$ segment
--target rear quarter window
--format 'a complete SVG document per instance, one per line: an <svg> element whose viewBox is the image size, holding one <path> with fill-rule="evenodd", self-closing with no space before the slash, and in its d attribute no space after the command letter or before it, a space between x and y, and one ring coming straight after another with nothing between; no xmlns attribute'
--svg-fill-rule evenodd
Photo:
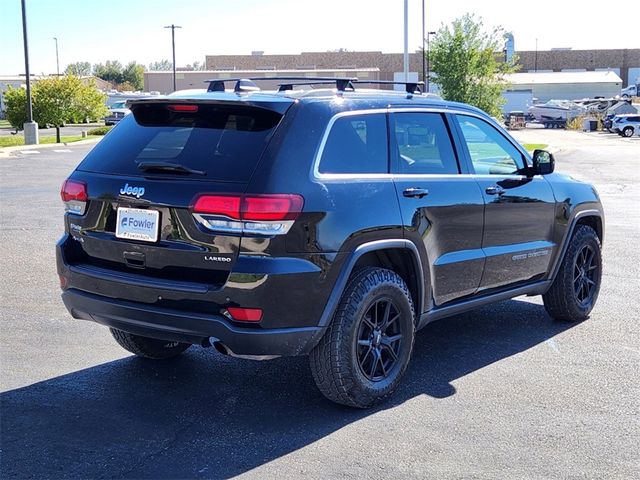
<svg viewBox="0 0 640 480"><path fill-rule="evenodd" d="M332 126L324 146L318 169L320 173L333 174L372 174L388 172L388 158L386 118L384 114L363 114L361 115L349 115L337 118Z"/></svg>
<svg viewBox="0 0 640 480"><path fill-rule="evenodd" d="M206 172L206 179L243 182L248 181L272 134L283 116L279 113L255 107L200 104L195 112L172 111L167 104L133 105L133 113L127 116L91 151L77 169L84 171L132 176L138 176L144 174L137 168L141 161L159 161L179 164L192 169Z"/></svg>

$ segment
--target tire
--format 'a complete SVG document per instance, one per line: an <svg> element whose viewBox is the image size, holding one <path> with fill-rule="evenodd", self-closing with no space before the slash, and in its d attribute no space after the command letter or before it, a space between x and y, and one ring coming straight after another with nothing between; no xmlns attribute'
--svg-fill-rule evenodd
<svg viewBox="0 0 640 480"><path fill-rule="evenodd" d="M622 134L625 137L632 137L634 132L634 128L629 126L623 129Z"/></svg>
<svg viewBox="0 0 640 480"><path fill-rule="evenodd" d="M112 328L110 329L111 334L119 345L130 352L140 357L157 360L173 358L181 354L192 345L176 342L172 342L136 335Z"/></svg>
<svg viewBox="0 0 640 480"><path fill-rule="evenodd" d="M415 337L414 308L408 288L402 278L392 271L380 268L367 267L352 274L330 325L319 343L310 353L310 364L314 379L319 389L328 399L340 404L360 408L368 408L392 394L399 384L409 362Z"/></svg>
<svg viewBox="0 0 640 480"><path fill-rule="evenodd" d="M600 288L602 273L601 244L596 232L590 227L586 225L578 225L572 237L555 279L551 287L543 296L544 306L549 315L559 321L575 322L585 320L592 310L596 302Z"/></svg>

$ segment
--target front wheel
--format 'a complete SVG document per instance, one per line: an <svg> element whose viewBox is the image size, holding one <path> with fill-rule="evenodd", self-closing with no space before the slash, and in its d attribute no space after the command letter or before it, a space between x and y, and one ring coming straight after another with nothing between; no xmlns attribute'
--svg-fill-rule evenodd
<svg viewBox="0 0 640 480"><path fill-rule="evenodd" d="M155 360L172 358L179 355L189 348L192 345L178 342L173 342L146 337L133 334L112 328L110 328L110 332L118 344L125 349L134 354L141 357Z"/></svg>
<svg viewBox="0 0 640 480"><path fill-rule="evenodd" d="M622 132L622 135L625 137L632 137L634 132L634 131L633 127L625 127Z"/></svg>
<svg viewBox="0 0 640 480"><path fill-rule="evenodd" d="M413 346L415 329L413 303L407 287L402 278L394 272L387 269L368 267L353 274L344 292L332 322L319 343L310 354L310 364L314 379L321 392L332 401L352 407L367 408L387 397L397 388L409 362Z"/></svg>
<svg viewBox="0 0 640 480"><path fill-rule="evenodd" d="M586 225L578 225L572 237L556 277L551 287L543 296L544 306L550 316L557 320L574 322L586 319L595 305L600 288L602 273L601 244L596 232L590 227Z"/></svg>

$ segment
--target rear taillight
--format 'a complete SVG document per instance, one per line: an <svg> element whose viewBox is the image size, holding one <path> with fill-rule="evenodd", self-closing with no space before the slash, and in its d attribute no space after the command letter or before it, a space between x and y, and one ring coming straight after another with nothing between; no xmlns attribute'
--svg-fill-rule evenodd
<svg viewBox="0 0 640 480"><path fill-rule="evenodd" d="M83 215L85 212L88 196L86 183L67 179L63 184L61 190L61 196L62 200L65 205L65 211L77 215Z"/></svg>
<svg viewBox="0 0 640 480"><path fill-rule="evenodd" d="M209 230L260 235L274 235L287 233L291 226L302 210L304 200L302 196L294 194L253 195L223 195L203 194L196 197L193 203L192 212L197 221Z"/></svg>

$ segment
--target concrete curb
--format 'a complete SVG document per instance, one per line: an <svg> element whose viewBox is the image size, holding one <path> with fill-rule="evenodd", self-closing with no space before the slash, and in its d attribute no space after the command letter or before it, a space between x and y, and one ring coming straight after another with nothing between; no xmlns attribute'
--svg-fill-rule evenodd
<svg viewBox="0 0 640 480"><path fill-rule="evenodd" d="M7 147L0 148L0 157L8 157L11 153L29 150L36 150L52 148L61 148L62 146L66 147L76 145L94 144L99 142L104 136L99 136L101 137L91 138L86 140L82 140L73 142L67 142L47 144L29 145L23 145L19 146Z"/></svg>

